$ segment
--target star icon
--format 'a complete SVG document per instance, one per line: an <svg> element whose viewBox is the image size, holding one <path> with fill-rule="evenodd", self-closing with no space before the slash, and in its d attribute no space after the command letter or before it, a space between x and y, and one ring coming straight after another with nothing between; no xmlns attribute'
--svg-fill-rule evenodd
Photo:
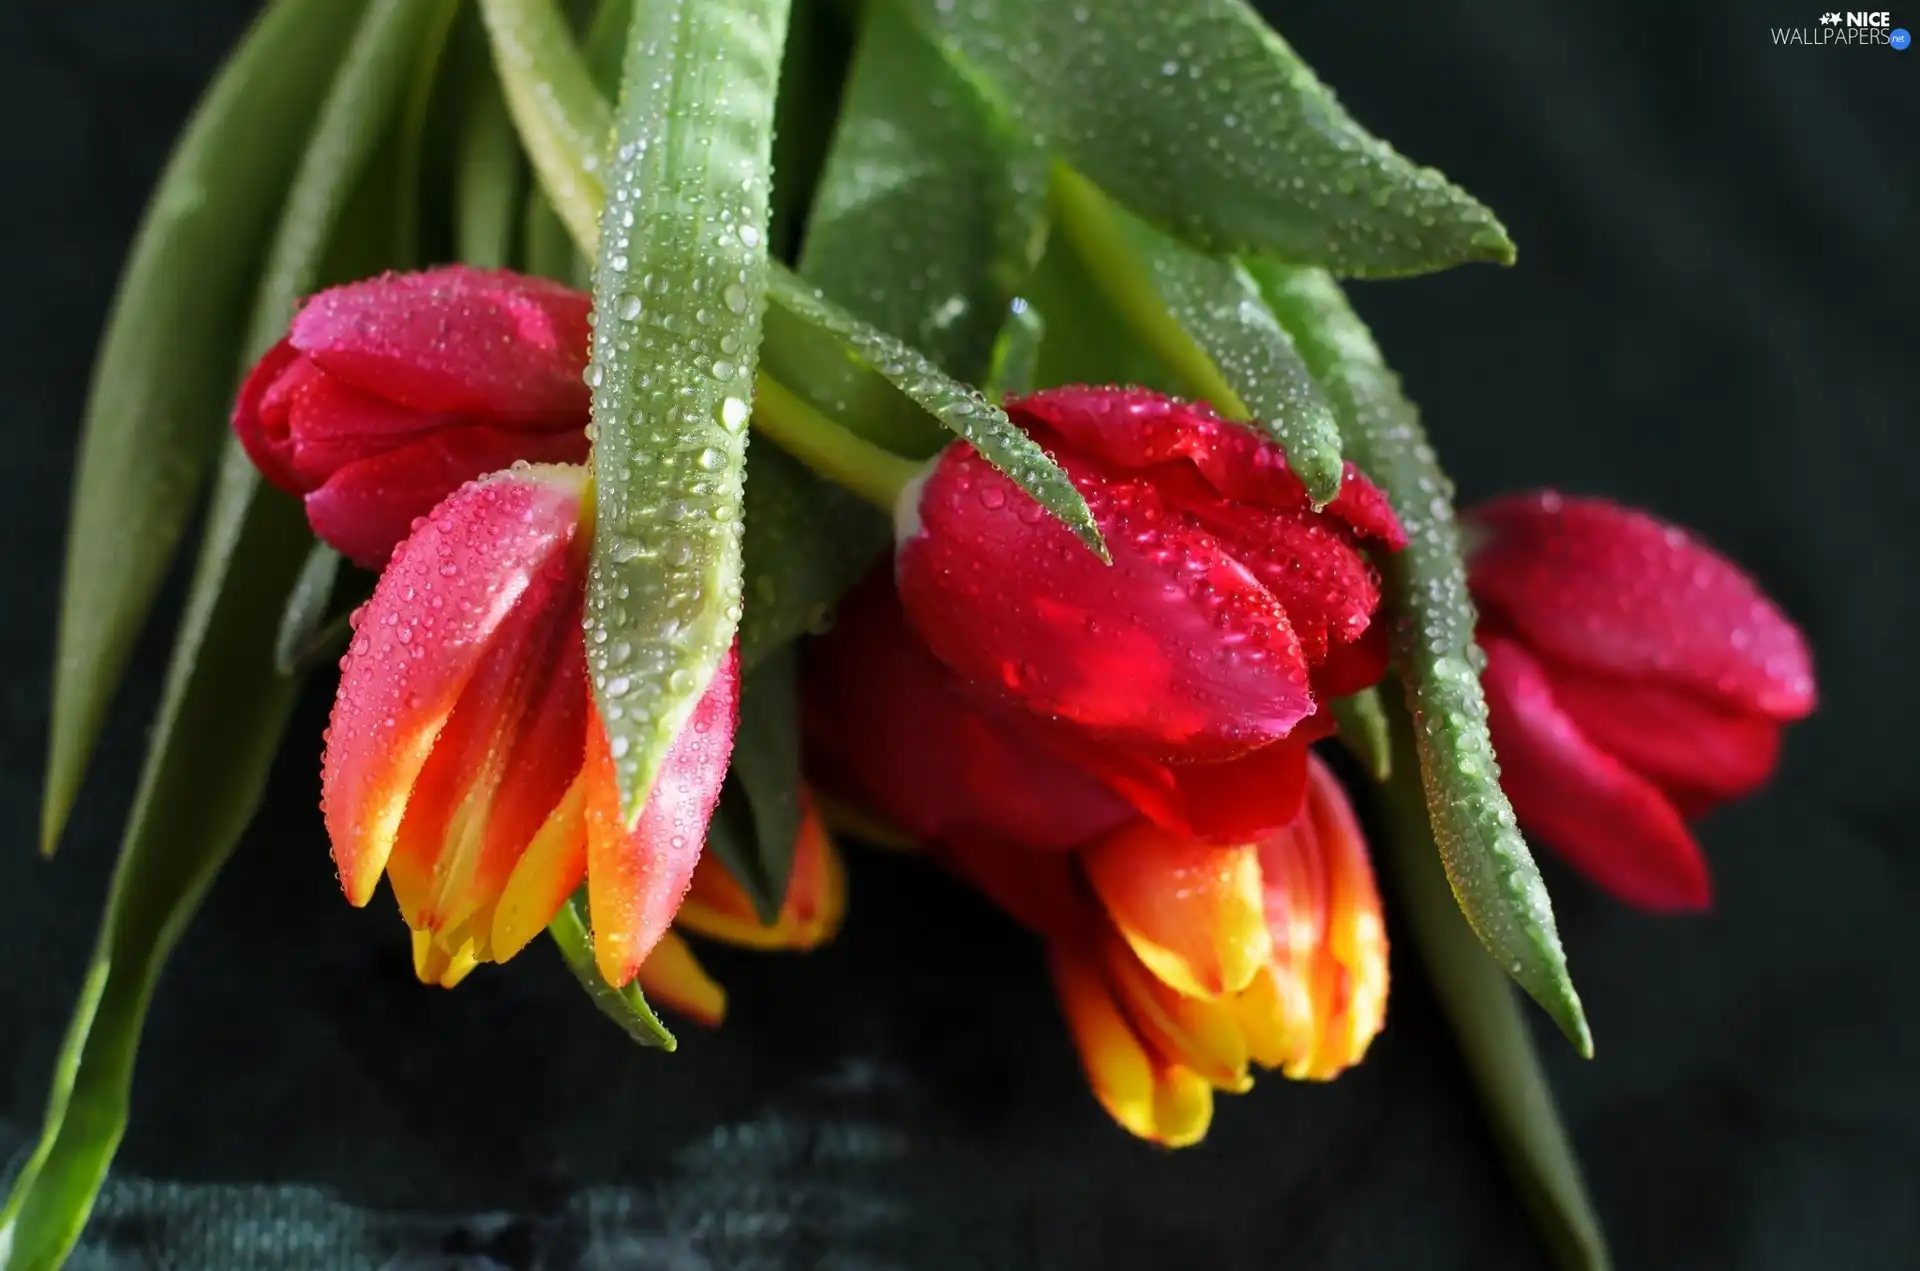
<svg viewBox="0 0 1920 1271"><path fill-rule="evenodd" d="M1836 25L1840 23L1841 19L1840 14L1833 12L1829 12L1822 15L1820 21L1824 25Z"/></svg>

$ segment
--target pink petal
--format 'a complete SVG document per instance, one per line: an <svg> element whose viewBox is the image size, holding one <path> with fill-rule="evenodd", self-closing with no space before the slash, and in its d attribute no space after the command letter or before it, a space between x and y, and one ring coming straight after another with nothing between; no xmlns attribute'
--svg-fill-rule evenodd
<svg viewBox="0 0 1920 1271"><path fill-rule="evenodd" d="M349 384L418 411L453 414L522 427L549 428L585 427L591 396L581 377L588 357L590 296L548 281L501 270L480 270L454 265L414 274L390 274L322 292L310 300L293 321L290 342L324 371Z"/></svg>
<svg viewBox="0 0 1920 1271"><path fill-rule="evenodd" d="M281 490L297 496L308 488L292 470L287 405L279 389L289 371L305 362L285 339L273 346L249 372L238 393L230 424L245 453L268 481Z"/></svg>
<svg viewBox="0 0 1920 1271"><path fill-rule="evenodd" d="M688 720L665 753L637 824L628 831L621 816L609 745L599 719L589 728L587 772L588 894L597 966L608 983L618 987L630 981L667 931L689 888L730 760L738 714L738 648L730 648Z"/></svg>
<svg viewBox="0 0 1920 1271"><path fill-rule="evenodd" d="M1310 665L1326 660L1330 646L1350 644L1367 630L1380 598L1378 574L1340 523L1305 512L1284 513L1215 499L1205 504L1183 506L1190 516L1225 544L1236 559L1248 567L1283 606Z"/></svg>
<svg viewBox="0 0 1920 1271"><path fill-rule="evenodd" d="M1688 692L1660 684L1603 678L1566 668L1546 666L1558 704L1593 743L1662 788L1680 804L1699 808L1750 793L1765 784L1778 759L1781 724L1763 715L1728 712Z"/></svg>
<svg viewBox="0 0 1920 1271"><path fill-rule="evenodd" d="M1521 645L1496 635L1482 640L1489 661L1483 679L1489 705L1491 730L1504 788L1522 825L1542 837L1591 880L1625 902L1654 911L1695 911L1710 905L1710 888L1705 862L1677 811L1655 786L1594 745L1559 706L1544 670Z"/></svg>
<svg viewBox="0 0 1920 1271"><path fill-rule="evenodd" d="M344 889L353 904L365 905L384 869L414 786L443 727L496 636L520 603L553 604L552 587L534 587L572 547L586 475L581 468L543 467L506 472L469 485L439 506L397 551L359 617L333 708L322 772L322 805Z"/></svg>
<svg viewBox="0 0 1920 1271"><path fill-rule="evenodd" d="M1506 498L1473 509L1464 520L1483 539L1469 562L1474 597L1506 626L1553 659L1616 677L1646 676L1711 697L1732 709L1756 711L1784 721L1802 717L1813 708L1816 693L1810 657L1802 634L1738 567L1677 527L1600 499L1566 498L1552 491Z"/></svg>
<svg viewBox="0 0 1920 1271"><path fill-rule="evenodd" d="M1132 814L1126 803L1051 751L1033 732L1032 722L1011 710L984 710L966 697L952 673L934 659L907 625L884 565L866 578L841 604L834 628L810 647L803 691L811 764L825 786L884 818L917 841L946 841L980 837L1042 849L1071 848L1123 823Z"/></svg>
<svg viewBox="0 0 1920 1271"><path fill-rule="evenodd" d="M1090 737L1185 759L1228 759L1283 736L1314 709L1300 647L1277 600L1215 540L1173 509L1145 482L1107 480L1071 454L1060 455L1106 538L1114 562L1108 566L963 442L943 452L919 490L917 528L903 539L897 553L898 590L907 615L929 648L976 691L992 692L1041 716L1057 716Z"/></svg>
<svg viewBox="0 0 1920 1271"><path fill-rule="evenodd" d="M1310 503L1304 487L1288 466L1284 449L1241 424L1223 421L1205 404L1177 401L1146 389L1108 386L1071 386L1046 390L1007 402L1008 413L1027 430L1043 429L1107 467L1127 472L1192 466L1218 494L1229 500L1281 511L1307 510ZM1328 510L1355 529L1396 548L1405 544L1404 534L1383 495L1350 463L1345 466L1342 490Z"/></svg>
<svg viewBox="0 0 1920 1271"><path fill-rule="evenodd" d="M308 519L317 536L363 568L379 569L417 521L469 480L508 468L516 462L569 463L585 461L589 446L584 433L527 434L476 426L430 433L414 442L343 467L305 498Z"/></svg>

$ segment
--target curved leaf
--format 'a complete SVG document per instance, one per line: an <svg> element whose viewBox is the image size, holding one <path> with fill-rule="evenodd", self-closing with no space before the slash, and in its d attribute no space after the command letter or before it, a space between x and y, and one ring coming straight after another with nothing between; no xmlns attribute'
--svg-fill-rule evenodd
<svg viewBox="0 0 1920 1271"><path fill-rule="evenodd" d="M479 0L495 62L515 126L544 189L577 242L590 251L596 239L606 182L601 166L613 123L604 98L597 92L563 14L553 0Z"/></svg>
<svg viewBox="0 0 1920 1271"><path fill-rule="evenodd" d="M1453 1029L1491 1129L1524 1200L1558 1264L1567 1271L1606 1271L1611 1265L1603 1235L1526 1022L1507 981L1461 917L1435 851L1423 787L1416 778L1411 729L1404 711L1394 710L1400 773L1383 788L1387 859L1397 883L1397 896L1441 1005Z"/></svg>
<svg viewBox="0 0 1920 1271"><path fill-rule="evenodd" d="M125 1127L135 1057L149 999L160 969L258 805L298 685L273 665L281 613L307 558L311 537L299 504L266 488L238 445L229 441L142 777L120 852L93 960L58 1060L41 1138L0 1212L0 1246L7 1271L53 1271L77 1239ZM431 7L408 0L374 0L356 31L303 156L255 302L247 361L278 339L299 297L314 287L344 208L400 98ZM382 226L391 216L391 202L376 205Z"/></svg>
<svg viewBox="0 0 1920 1271"><path fill-rule="evenodd" d="M599 973L594 957L590 922L583 889L564 904L547 930L567 966L598 1009L622 1028L631 1039L642 1046L671 1052L677 1049L677 1040L652 1010L637 982L616 990Z"/></svg>
<svg viewBox="0 0 1920 1271"><path fill-rule="evenodd" d="M1355 694L1333 700L1331 706L1341 742L1376 781L1385 782L1393 773L1392 749L1385 709L1377 687L1369 687Z"/></svg>
<svg viewBox="0 0 1920 1271"><path fill-rule="evenodd" d="M751 900L763 924L773 925L785 900L801 818L799 796L801 773L797 651L790 644L768 656L742 684L739 725L730 775L730 788L744 796L747 816L719 826L719 833L710 835L709 846L719 849L724 863Z"/></svg>
<svg viewBox="0 0 1920 1271"><path fill-rule="evenodd" d="M662 760L732 641L740 618L744 459L766 284L771 135L779 56L787 15L784 0L651 0L634 8L595 276L595 333L588 377L594 388L594 467L598 504L587 595L588 657L627 819L637 820Z"/></svg>
<svg viewBox="0 0 1920 1271"><path fill-rule="evenodd" d="M513 123L489 56L483 51L473 94L460 130L458 159L454 179L455 249L459 260L482 268L506 267L512 255L515 216L520 203L521 155Z"/></svg>
<svg viewBox="0 0 1920 1271"><path fill-rule="evenodd" d="M1451 498L1452 491L1418 420L1366 328L1326 273L1263 264L1254 266L1270 304L1291 334L1333 404L1354 462L1386 491L1410 538L1405 549L1382 562L1389 608L1395 613L1394 658L1416 726L1418 753L1434 835L1460 907L1495 960L1545 1008L1583 1055L1592 1054L1591 1035L1569 973L1546 889L1499 782L1478 673L1483 657L1474 641L1475 612L1468 593Z"/></svg>
<svg viewBox="0 0 1920 1271"><path fill-rule="evenodd" d="M895 0L931 33L953 63L1053 152L1148 221L1216 252L1257 253L1350 275L1387 276L1424 272L1471 260L1512 261L1513 247L1493 214L1433 170L1411 164L1352 120L1288 45L1240 0L966 0Z"/></svg>
<svg viewBox="0 0 1920 1271"><path fill-rule="evenodd" d="M200 493L202 480L225 428L235 349L242 335L254 269L299 157L301 144L364 0L277 0L255 24L196 108L151 199L124 272L93 373L75 482L58 638L41 844L47 853L56 845L136 638Z"/></svg>
<svg viewBox="0 0 1920 1271"><path fill-rule="evenodd" d="M822 631L831 616L831 607L891 543L888 519L843 489L817 476L777 446L760 446L753 451L745 497L744 590L740 640L742 671L748 673L786 644L805 633Z"/></svg>
<svg viewBox="0 0 1920 1271"><path fill-rule="evenodd" d="M1230 419L1247 420L1285 447L1289 463L1318 505L1338 495L1342 474L1339 436L1334 416L1289 337L1269 311L1253 279L1234 259L1213 257L1153 228L1108 199L1099 189L1063 165L1054 166L1053 203L1060 226L1117 312L1149 347L1187 383L1188 390Z"/></svg>

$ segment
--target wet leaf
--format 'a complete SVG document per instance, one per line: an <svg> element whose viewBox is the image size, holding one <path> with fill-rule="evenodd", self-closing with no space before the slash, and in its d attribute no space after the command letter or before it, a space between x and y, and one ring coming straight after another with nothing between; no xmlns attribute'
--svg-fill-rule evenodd
<svg viewBox="0 0 1920 1271"><path fill-rule="evenodd" d="M225 427L255 269L323 94L364 0L278 0L255 24L199 104L155 189L125 269L93 372L74 490L58 640L41 843L47 853L56 845L133 646L198 498Z"/></svg>
<svg viewBox="0 0 1920 1271"><path fill-rule="evenodd" d="M1350 275L1387 276L1424 272L1471 260L1512 261L1513 248L1493 214L1434 171L1413 165L1355 123L1288 45L1241 0L1102 0L900 0L962 73L989 92L1006 117L1020 121L1040 143L1145 219L1204 249L1225 253L1257 253Z"/></svg>
<svg viewBox="0 0 1920 1271"><path fill-rule="evenodd" d="M775 445L760 445L753 449L746 491L745 582L740 639L742 670L750 673L777 650L803 634L825 630L834 603L865 573L867 568L891 543L888 518L851 494L816 475Z"/></svg>
<svg viewBox="0 0 1920 1271"><path fill-rule="evenodd" d="M1032 392L1037 382L1040 354L1046 331L1045 321L1040 312L1024 299L1016 298L1010 305L994 343L985 385L988 397L996 402Z"/></svg>
<svg viewBox="0 0 1920 1271"><path fill-rule="evenodd" d="M1386 781L1392 774L1392 752L1384 706L1377 688L1369 687L1356 694L1332 700L1331 707L1342 743L1376 781Z"/></svg>
<svg viewBox="0 0 1920 1271"><path fill-rule="evenodd" d="M774 96L787 13L783 0L653 0L634 9L595 273L595 333L588 375L594 389L594 466L598 503L587 594L588 659L597 684L621 681L632 689L617 699L596 691L627 821L636 821L664 757L733 640L740 619L744 461L768 270L767 231Z"/></svg>
<svg viewBox="0 0 1920 1271"><path fill-rule="evenodd" d="M1406 549L1382 560L1386 609L1394 614L1394 662L1415 721L1419 761L1436 842L1460 908L1495 960L1548 1011L1583 1055L1591 1055L1592 1039L1569 973L1545 886L1500 785L1478 676L1483 657L1474 641L1475 610L1468 595L1451 490L1417 417L1365 327L1328 274L1261 264L1254 268L1270 304L1290 332L1335 409L1351 458L1387 493L1410 538Z"/></svg>
<svg viewBox="0 0 1920 1271"><path fill-rule="evenodd" d="M631 1040L644 1047L672 1052L677 1049L677 1040L653 1011L636 981L616 990L599 973L594 956L589 913L583 889L565 903L547 929L567 967L596 1006L608 1018L621 1027Z"/></svg>
<svg viewBox="0 0 1920 1271"><path fill-rule="evenodd" d="M770 925L776 920L786 894L801 817L799 795L801 766L798 695L798 653L790 644L766 658L742 684L741 707L729 781L744 795L748 817L745 826L735 825L735 848L723 856L736 880L751 899L762 922Z"/></svg>

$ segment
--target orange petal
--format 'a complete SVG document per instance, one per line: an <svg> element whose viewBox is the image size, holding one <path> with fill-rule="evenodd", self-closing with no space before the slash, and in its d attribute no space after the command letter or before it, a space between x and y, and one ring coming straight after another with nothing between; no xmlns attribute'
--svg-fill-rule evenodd
<svg viewBox="0 0 1920 1271"><path fill-rule="evenodd" d="M1164 983L1190 996L1212 999L1244 988L1270 956L1273 944L1264 917L1258 856L1252 847L1214 847L1139 821L1108 836L1081 853L1086 874L1117 927L1143 963Z"/></svg>
<svg viewBox="0 0 1920 1271"><path fill-rule="evenodd" d="M811 950L831 939L838 929L845 911L845 877L843 865L807 792L801 791L801 815L787 891L780 911L773 925L762 924L751 901L723 863L712 854L704 854L696 868L689 891L675 919L676 925L691 932L743 947L765 950Z"/></svg>
<svg viewBox="0 0 1920 1271"><path fill-rule="evenodd" d="M1121 937L1109 931L1100 941L1107 978L1127 1016L1152 1049L1200 1075L1215 1089L1240 1094L1251 1088L1248 1046L1230 999L1212 1002L1179 994L1147 971Z"/></svg>
<svg viewBox="0 0 1920 1271"><path fill-rule="evenodd" d="M651 1004L664 1005L708 1027L717 1027L723 1022L727 1003L725 989L708 975L685 940L670 930L660 940L634 977Z"/></svg>
<svg viewBox="0 0 1920 1271"><path fill-rule="evenodd" d="M1320 1042L1304 1076L1327 1080L1360 1060L1383 1026L1389 989L1389 952L1381 905L1362 832L1344 792L1330 770L1316 759L1311 770L1308 805L1322 848L1330 888L1322 973L1327 1015Z"/></svg>
<svg viewBox="0 0 1920 1271"><path fill-rule="evenodd" d="M354 905L365 905L385 868L415 784L446 722L497 633L544 570L566 553L577 528L584 468L535 467L506 471L470 484L443 502L395 552L367 605L360 612L334 705L322 767L322 805L344 891Z"/></svg>
<svg viewBox="0 0 1920 1271"><path fill-rule="evenodd" d="M1095 1098L1117 1123L1140 1138L1173 1147L1190 1145L1203 1137L1211 1120L1212 1090L1203 1077L1153 1054L1131 1027L1113 995L1096 956L1067 940L1048 941L1049 967L1060 1003Z"/></svg>
<svg viewBox="0 0 1920 1271"><path fill-rule="evenodd" d="M730 647L688 721L665 754L636 824L628 831L621 815L609 742L596 714L588 735L586 808L589 906L593 924L596 961L606 982L618 988L630 981L666 931L687 892L724 779L737 720L738 650Z"/></svg>
<svg viewBox="0 0 1920 1271"><path fill-rule="evenodd" d="M421 983L450 989L458 985L478 964L471 943L462 943L458 948L450 949L434 939L432 933L415 929L411 934L413 959L417 977Z"/></svg>
<svg viewBox="0 0 1920 1271"><path fill-rule="evenodd" d="M561 906L586 878L587 868L585 807L588 778L583 768L521 856L503 890L492 916L490 946L494 961L505 961L521 950L551 923Z"/></svg>

